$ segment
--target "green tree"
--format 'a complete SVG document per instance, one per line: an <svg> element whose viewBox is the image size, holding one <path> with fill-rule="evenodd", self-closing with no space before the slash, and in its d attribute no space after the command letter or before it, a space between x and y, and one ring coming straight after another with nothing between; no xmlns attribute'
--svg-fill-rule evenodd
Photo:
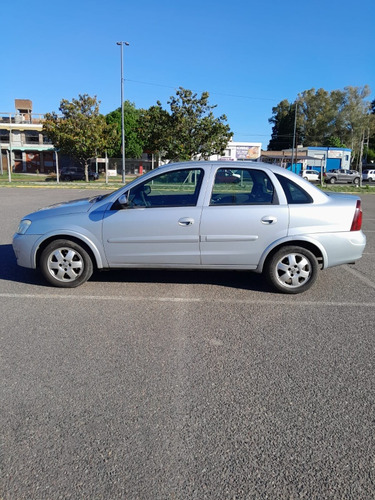
<svg viewBox="0 0 375 500"><path fill-rule="evenodd" d="M229 125L225 123L228 119L224 114L217 118L212 114L216 106L208 104L209 92L203 92L200 97L190 90L180 87L176 92L176 96L171 96L169 102L170 112L163 109L160 102L142 114L142 129L146 150L158 154L163 158L173 161L179 161L190 160L197 156L207 159L214 154L222 154L232 135Z"/></svg>
<svg viewBox="0 0 375 500"><path fill-rule="evenodd" d="M45 114L45 121L43 125L43 132L47 138L51 140L55 147L60 153L65 154L73 158L81 164L85 170L86 181L88 181L88 167L90 159L104 154L105 150L111 148L118 140L116 128L113 124L108 125L105 120L104 116L99 114L99 108L100 102L98 102L96 96L90 97L86 93L71 101L64 99L60 102L60 108L61 116L53 112Z"/></svg>
<svg viewBox="0 0 375 500"><path fill-rule="evenodd" d="M140 158L143 152L144 144L140 134L142 110L136 108L134 103L127 100L124 103L124 123L125 145L125 156L128 158ZM109 155L115 157L122 157L121 148L122 148L121 131L121 118L122 112L121 107L106 115L106 124L115 125L118 133L118 140L115 146L108 151Z"/></svg>
<svg viewBox="0 0 375 500"><path fill-rule="evenodd" d="M306 146L317 146L350 147L353 152L353 158L358 157L364 132L367 128L371 129L373 120L370 115L370 104L366 99L370 93L369 87L346 87L342 90L336 90L328 92L323 89L313 89L307 90L298 95L293 105L286 100L281 101L276 107L272 108L273 115L268 121L273 124L272 134L268 149L273 150L290 148L293 141L295 112L297 108L296 132L297 142Z"/></svg>
<svg viewBox="0 0 375 500"><path fill-rule="evenodd" d="M313 146L319 146L324 145L327 141L335 132L335 121L339 114L339 110L341 106L342 99L342 95L333 95L323 89L311 89L303 92L297 97L298 111L297 121L300 132L300 142L306 145Z"/></svg>
<svg viewBox="0 0 375 500"><path fill-rule="evenodd" d="M342 143L341 139L339 137L332 135L325 140L323 144L324 146L340 148L345 148L347 147L346 144Z"/></svg>
<svg viewBox="0 0 375 500"><path fill-rule="evenodd" d="M268 121L273 125L271 139L268 146L268 150L272 151L276 151L291 148L293 144L294 127L295 105L289 103L289 101L285 99L272 109L273 116Z"/></svg>
<svg viewBox="0 0 375 500"><path fill-rule="evenodd" d="M368 131L368 146L366 149L366 155L365 157L368 163L372 162L373 164L375 161L375 100L373 100L370 105L369 127L367 133Z"/></svg>
<svg viewBox="0 0 375 500"><path fill-rule="evenodd" d="M167 110L163 110L161 103L157 100L157 104L146 110L141 110L140 121L140 135L145 146L145 152L156 154L161 158L164 157L172 138L173 131L171 127L171 117Z"/></svg>
<svg viewBox="0 0 375 500"><path fill-rule="evenodd" d="M362 146L362 142L365 132L370 125L370 103L365 100L371 93L370 89L367 85L363 87L346 87L345 90L344 105L342 111L343 133L345 141L352 150L352 162L358 163L360 156L360 151Z"/></svg>

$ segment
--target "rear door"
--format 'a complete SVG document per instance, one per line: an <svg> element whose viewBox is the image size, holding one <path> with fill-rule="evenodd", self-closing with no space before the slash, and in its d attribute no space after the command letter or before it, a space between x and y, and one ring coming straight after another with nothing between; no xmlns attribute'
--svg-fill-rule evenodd
<svg viewBox="0 0 375 500"><path fill-rule="evenodd" d="M338 169L338 180L342 182L349 182L350 180L350 174L349 170L340 169L339 171Z"/></svg>
<svg viewBox="0 0 375 500"><path fill-rule="evenodd" d="M219 266L242 266L252 269L256 268L265 249L276 240L286 236L288 229L288 206L279 204L274 186L266 173L260 170L242 168L235 171L240 177L240 182L224 183L220 182L222 175L219 168L216 174L215 180L208 205L203 208L201 223L201 259L204 266L214 265Z"/></svg>

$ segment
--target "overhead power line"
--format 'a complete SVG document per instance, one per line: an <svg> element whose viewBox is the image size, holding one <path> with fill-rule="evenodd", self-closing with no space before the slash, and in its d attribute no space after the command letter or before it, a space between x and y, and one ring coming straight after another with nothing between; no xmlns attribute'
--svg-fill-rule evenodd
<svg viewBox="0 0 375 500"><path fill-rule="evenodd" d="M252 100L271 101L277 101L277 99L273 98L266 98L250 96L231 94L215 92L209 92L210 95L219 95L227 97L239 98ZM182 86L174 86L161 84L150 82L141 81L130 79L125 79L125 81L135 83L153 86L160 87L169 88L174 90L178 90L177 89ZM205 92L201 90L191 89L192 91L197 92Z"/></svg>

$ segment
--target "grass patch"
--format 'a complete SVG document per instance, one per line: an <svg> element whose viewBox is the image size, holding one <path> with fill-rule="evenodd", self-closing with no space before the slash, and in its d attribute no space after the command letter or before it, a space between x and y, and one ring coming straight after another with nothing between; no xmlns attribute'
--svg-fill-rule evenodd
<svg viewBox="0 0 375 500"><path fill-rule="evenodd" d="M325 185L316 184L319 188L326 192L343 192L360 194L361 193L371 193L375 194L375 185L369 184L364 182L362 186L356 186L352 184L339 184L331 185L323 184Z"/></svg>
<svg viewBox="0 0 375 500"><path fill-rule="evenodd" d="M122 186L122 175L108 177L108 183L105 182L105 176L101 175L97 181L81 181L57 182L56 174L52 174L48 175L44 174L34 174L12 173L11 178L11 182L9 182L8 173L6 172L0 176L0 186L5 187L36 187L73 188L90 189L111 188L116 189ZM134 175L130 175L126 176L126 184L137 177Z"/></svg>

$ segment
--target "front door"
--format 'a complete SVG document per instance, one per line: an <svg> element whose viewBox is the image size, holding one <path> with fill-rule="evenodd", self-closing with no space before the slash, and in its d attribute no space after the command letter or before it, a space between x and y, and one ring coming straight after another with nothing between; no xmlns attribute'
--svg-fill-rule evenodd
<svg viewBox="0 0 375 500"><path fill-rule="evenodd" d="M128 192L128 205L122 208L115 203L111 209L106 212L103 222L103 241L108 262L110 267L117 267L133 265L179 265L199 265L200 261L199 236L199 231L202 209L198 204L198 200L203 176L203 169L185 169L168 172L154 177L137 185Z"/></svg>

